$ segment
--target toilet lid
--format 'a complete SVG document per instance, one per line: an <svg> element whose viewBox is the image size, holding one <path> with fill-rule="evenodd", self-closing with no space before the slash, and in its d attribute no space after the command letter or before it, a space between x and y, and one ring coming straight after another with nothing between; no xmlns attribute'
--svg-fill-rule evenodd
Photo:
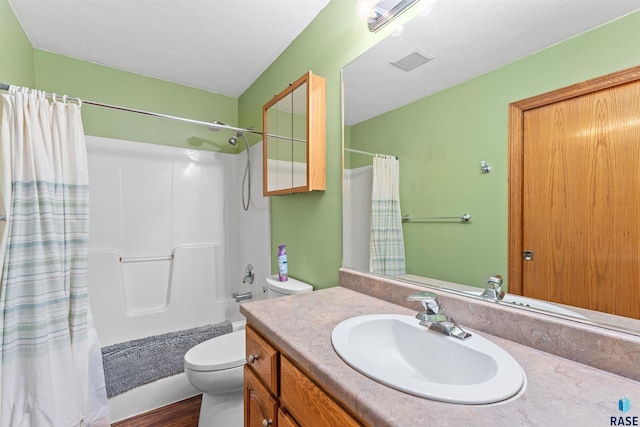
<svg viewBox="0 0 640 427"><path fill-rule="evenodd" d="M268 276L266 279L268 288L269 288L276 292L289 295L290 294L294 294L307 292L311 292L314 288L309 284L305 283L294 278L289 277L287 281L283 282L279 282L277 274L273 276Z"/></svg>
<svg viewBox="0 0 640 427"><path fill-rule="evenodd" d="M241 330L210 339L199 344L187 351L184 357L184 366L194 371L217 371L242 366L245 362L245 330Z"/></svg>

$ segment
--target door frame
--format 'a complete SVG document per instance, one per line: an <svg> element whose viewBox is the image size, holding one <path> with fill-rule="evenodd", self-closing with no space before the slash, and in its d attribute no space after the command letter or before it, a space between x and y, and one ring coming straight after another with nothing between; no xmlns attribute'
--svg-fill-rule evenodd
<svg viewBox="0 0 640 427"><path fill-rule="evenodd" d="M508 145L509 154L508 181L508 289L510 294L523 295L523 261L522 257L523 245L523 229L524 147L524 116L526 111L613 87L640 80L640 66L636 66L582 82L509 104Z"/></svg>

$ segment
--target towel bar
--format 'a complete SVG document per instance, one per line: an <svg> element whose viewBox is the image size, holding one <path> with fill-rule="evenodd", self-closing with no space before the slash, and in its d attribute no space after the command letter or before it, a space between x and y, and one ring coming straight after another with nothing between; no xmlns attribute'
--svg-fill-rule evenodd
<svg viewBox="0 0 640 427"><path fill-rule="evenodd" d="M412 217L408 214L405 214L402 218L402 222L421 222L439 220L459 220L467 224L472 218L469 214L466 213L460 216L451 216L429 217Z"/></svg>

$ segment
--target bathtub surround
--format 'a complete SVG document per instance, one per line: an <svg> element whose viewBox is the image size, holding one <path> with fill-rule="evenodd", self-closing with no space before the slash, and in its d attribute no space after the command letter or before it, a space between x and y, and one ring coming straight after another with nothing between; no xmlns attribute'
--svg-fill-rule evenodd
<svg viewBox="0 0 640 427"><path fill-rule="evenodd" d="M257 281L252 285L242 282L245 266L252 263L256 277L265 277L269 272L269 202L258 193L252 194L250 209L245 212L242 207L240 188L245 161L244 156L88 136L88 148L92 220L89 247L89 290L99 338L103 347L114 344L225 321L240 321L239 305L231 295L251 291L254 299L263 299L262 284ZM116 421L199 394L189 383L184 372L131 389L109 399L112 420ZM261 143L250 148L253 186L261 187Z"/></svg>
<svg viewBox="0 0 640 427"><path fill-rule="evenodd" d="M368 244L370 231L371 215L372 171L372 165L357 168L344 170L343 209L343 265L362 271L369 271L370 248Z"/></svg>
<svg viewBox="0 0 640 427"><path fill-rule="evenodd" d="M240 199L243 159L239 156L93 137L88 137L89 173L91 181L91 208L92 216L89 256L90 291L99 335L103 346L171 331L196 327L225 320L239 320L227 316L227 305L232 299L232 294L254 290L254 298L260 298L262 289L242 282L244 265L252 263L257 277L267 276L269 245L267 227L269 201L252 195L252 210L243 212ZM251 148L251 156L258 156L262 146L258 145ZM262 163L255 162L253 166L258 173ZM260 174L256 173L251 177L259 183Z"/></svg>

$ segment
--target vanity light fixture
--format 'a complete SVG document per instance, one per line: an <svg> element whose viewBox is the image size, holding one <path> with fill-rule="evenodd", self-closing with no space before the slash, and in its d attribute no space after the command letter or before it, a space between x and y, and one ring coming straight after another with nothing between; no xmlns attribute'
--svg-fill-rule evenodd
<svg viewBox="0 0 640 427"><path fill-rule="evenodd" d="M366 14L369 32L376 32L420 0L358 0L356 7L359 15L363 15Z"/></svg>

